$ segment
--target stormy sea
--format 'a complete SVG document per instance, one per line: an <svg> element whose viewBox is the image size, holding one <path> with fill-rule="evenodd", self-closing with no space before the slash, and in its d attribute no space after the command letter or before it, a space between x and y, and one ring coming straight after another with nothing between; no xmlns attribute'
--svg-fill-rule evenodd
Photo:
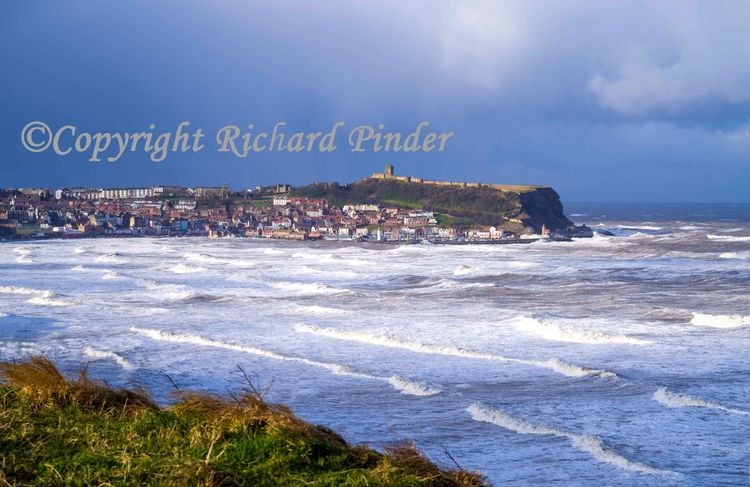
<svg viewBox="0 0 750 487"><path fill-rule="evenodd" d="M514 482L537 485L744 485L750 482L750 205L623 205L579 204L566 207L570 218L599 232L594 238L516 245L405 245L186 238L0 242L0 359L9 360L42 353L72 372L88 361L89 373L116 385L145 385L168 403L172 389L166 373L181 387L225 393L244 384L235 367L240 364L269 389L268 400L289 405L303 419L331 427L352 442L382 447L410 438L434 460L450 466L444 447L464 469L482 471L496 486Z"/></svg>

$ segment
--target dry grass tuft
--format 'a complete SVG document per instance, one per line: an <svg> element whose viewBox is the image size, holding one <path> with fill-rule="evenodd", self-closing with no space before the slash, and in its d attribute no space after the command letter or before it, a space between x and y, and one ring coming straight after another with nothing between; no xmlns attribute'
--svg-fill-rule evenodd
<svg viewBox="0 0 750 487"><path fill-rule="evenodd" d="M72 380L67 379L55 366L52 362L43 357L32 357L19 363L0 362L0 380L7 385L18 388L25 392L28 397L35 400L39 404L50 401L58 403L67 403L80 407L122 411L135 408L157 408L156 404L145 391L133 391L121 388L113 388L102 381L91 380L84 368L76 379Z"/></svg>

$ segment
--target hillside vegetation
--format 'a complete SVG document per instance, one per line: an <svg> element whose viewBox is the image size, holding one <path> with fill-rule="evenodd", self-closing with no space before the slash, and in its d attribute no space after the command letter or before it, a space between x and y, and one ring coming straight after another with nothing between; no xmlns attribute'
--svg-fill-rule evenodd
<svg viewBox="0 0 750 487"><path fill-rule="evenodd" d="M67 379L45 358L35 358L19 363L0 363L0 485L129 485L206 486L265 485L368 486L389 485L476 486L487 485L483 477L457 469L438 468L409 443L378 453L370 448L350 445L329 429L309 424L299 419L286 407L267 403L249 380L247 388L228 398L177 390L177 401L168 408L160 408L146 392L114 388L89 378L84 371L75 379Z"/></svg>
<svg viewBox="0 0 750 487"><path fill-rule="evenodd" d="M542 224L553 230L564 229L574 224L565 217L558 194L549 187L522 187L508 186L507 190L484 187L466 187L444 186L407 182L389 179L367 179L348 185L341 185L334 183L321 183L295 188L292 194L295 196L326 199L332 204L339 206L347 204L367 203L406 208L420 208L444 215L442 221L464 226L481 225L493 225L518 233L527 225L539 230Z"/></svg>

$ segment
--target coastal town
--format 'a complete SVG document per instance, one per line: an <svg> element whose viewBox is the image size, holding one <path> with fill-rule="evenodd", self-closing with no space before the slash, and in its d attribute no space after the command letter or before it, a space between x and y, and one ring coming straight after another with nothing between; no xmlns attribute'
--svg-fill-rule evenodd
<svg viewBox="0 0 750 487"><path fill-rule="evenodd" d="M201 187L161 186L133 188L26 188L0 189L0 235L1 239L112 237L165 237L169 236L244 237L296 240L338 240L384 242L475 243L511 243L563 237L550 232L543 224L540 229L526 228L523 232L515 233L490 225L453 225L441 214L411 205L360 203L336 205L325 199L295 196L291 185L279 184L240 191L231 190L227 185L219 187ZM395 179L392 166L387 166L385 172L372 175L374 180Z"/></svg>

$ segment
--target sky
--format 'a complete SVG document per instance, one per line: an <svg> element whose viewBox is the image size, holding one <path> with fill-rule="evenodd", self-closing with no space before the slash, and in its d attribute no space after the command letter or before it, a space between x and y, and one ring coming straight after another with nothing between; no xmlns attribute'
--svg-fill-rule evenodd
<svg viewBox="0 0 750 487"><path fill-rule="evenodd" d="M565 201L750 202L750 1L662 1L550 0L438 2L401 0L359 1L75 1L0 2L0 187L111 187L157 185L209 186L227 183L237 190L275 183L305 184L314 181L352 182L393 163L398 174L448 180L551 185ZM89 162L90 152L31 152L22 145L22 129L33 120L45 122L53 132L68 124L83 132L134 133L155 127L155 134L174 130L183 120L206 132L205 148L199 152L171 153L161 162L153 162L146 151L126 153L115 162ZM278 121L285 121L288 133L326 131L337 121L346 122L334 152L251 152L245 159L218 150L213 135L228 124L270 132ZM364 123L407 135L423 120L436 132L454 132L443 152L352 152L345 139L350 129Z"/></svg>

